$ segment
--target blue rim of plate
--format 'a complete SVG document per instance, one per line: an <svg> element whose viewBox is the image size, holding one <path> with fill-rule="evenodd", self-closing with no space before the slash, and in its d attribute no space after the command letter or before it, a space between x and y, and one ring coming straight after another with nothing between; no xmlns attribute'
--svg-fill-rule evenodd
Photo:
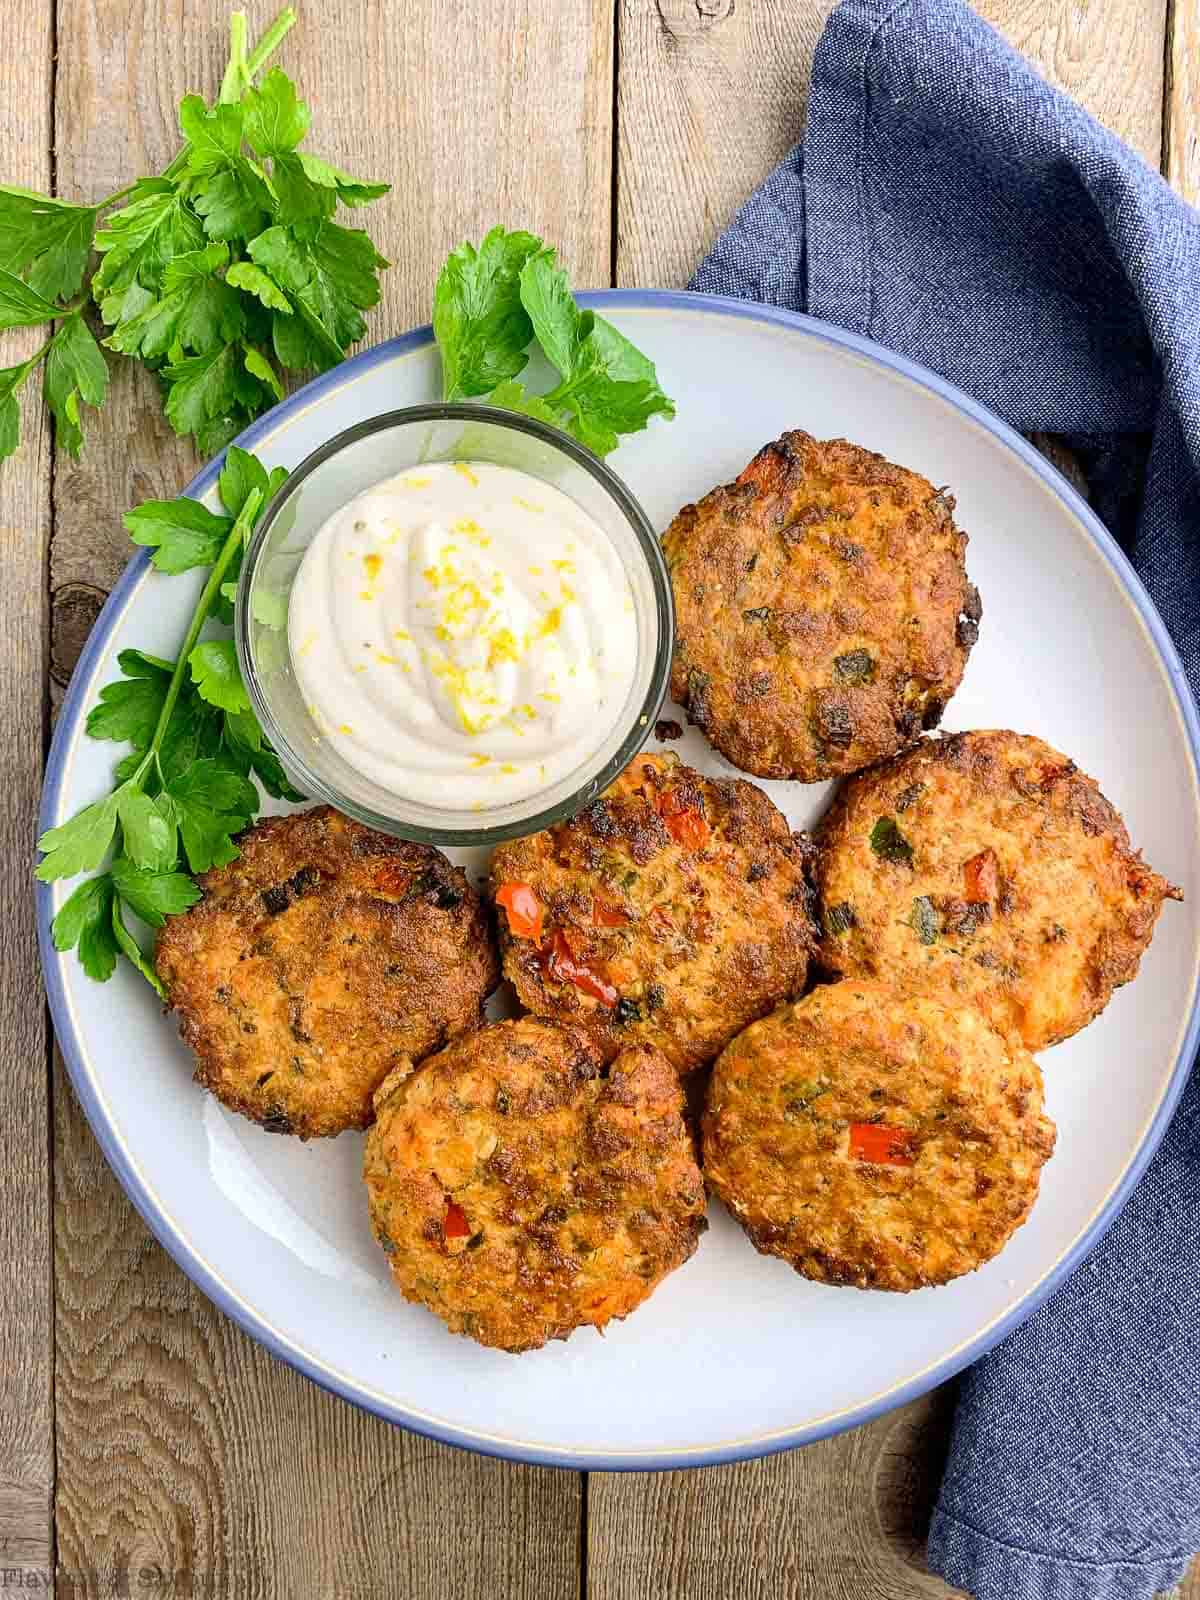
<svg viewBox="0 0 1200 1600"><path fill-rule="evenodd" d="M108 1162L144 1221L173 1259L220 1309L277 1357L325 1389L378 1416L430 1438L497 1458L574 1470L656 1471L717 1465L778 1453L857 1427L924 1394L981 1357L1036 1310L1096 1245L1121 1211L1160 1142L1182 1092L1200 1039L1200 998L1196 994L1169 1082L1136 1152L1096 1216L1041 1282L977 1337L911 1379L837 1416L729 1446L682 1448L664 1453L574 1452L518 1441L498 1441L449 1424L435 1425L377 1397L285 1341L227 1289L158 1208L101 1109L71 1021L63 980L63 960L51 942L52 889L39 881L36 887L38 935L52 1021L76 1094ZM580 294L580 304L597 310L652 309L703 311L796 330L870 360L924 388L980 426L1013 452L1082 524L1117 577L1144 624L1166 672L1189 742L1194 781L1200 782L1200 719L1181 663L1160 616L1130 562L1079 494L1021 435L964 392L928 370L860 336L799 313L727 297L672 290L617 290ZM59 715L45 773L39 832L56 824L65 772L64 755L85 707L82 700L127 597L149 567L148 551L133 556L101 611L78 662ZM234 441L248 450L294 412L374 366L428 345L433 333L427 324L371 348L305 385L250 426ZM182 492L199 499L215 485L225 452L202 469Z"/></svg>

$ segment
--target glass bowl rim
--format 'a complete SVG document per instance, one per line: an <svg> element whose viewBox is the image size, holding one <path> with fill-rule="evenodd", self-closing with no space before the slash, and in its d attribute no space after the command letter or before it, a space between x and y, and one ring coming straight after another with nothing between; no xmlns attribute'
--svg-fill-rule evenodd
<svg viewBox="0 0 1200 1600"><path fill-rule="evenodd" d="M306 455L267 504L246 547L238 579L234 624L236 650L241 673L262 731L283 760L290 776L310 799L328 804L379 831L408 840L438 845L487 845L536 833L576 814L584 805L584 791L600 795L636 755L647 739L666 695L674 642L674 594L659 538L635 495L607 463L564 431L517 412L472 402L433 402L385 411L340 431ZM647 693L623 739L601 768L554 805L514 821L466 827L441 827L396 820L347 797L312 769L277 724L261 686L250 649L250 593L257 562L269 532L292 497L313 472L350 445L400 424L445 421L480 422L530 435L570 458L593 478L623 514L647 566L653 593L658 636Z"/></svg>

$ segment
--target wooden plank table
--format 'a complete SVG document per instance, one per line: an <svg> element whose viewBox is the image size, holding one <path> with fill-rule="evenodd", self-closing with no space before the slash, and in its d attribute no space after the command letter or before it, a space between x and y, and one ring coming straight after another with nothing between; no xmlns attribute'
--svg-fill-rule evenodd
<svg viewBox="0 0 1200 1600"><path fill-rule="evenodd" d="M27 405L24 450L0 472L6 724L0 746L0 1106L8 1144L0 1182L0 1589L54 1586L61 1596L339 1597L738 1600L757 1596L895 1600L951 1593L923 1567L922 1541L944 1451L953 1394L944 1390L848 1435L767 1461L683 1474L579 1474L507 1465L428 1442L360 1413L281 1366L213 1309L154 1242L106 1167L47 1039L29 896L29 855L47 724L95 614L130 553L118 514L141 497L175 494L196 463L166 427L150 381L124 362L80 464L58 451L40 409ZM376 340L427 318L434 273L449 246L501 219L557 240L578 284L681 285L739 203L802 132L808 70L830 0L329 0L301 3L301 21L280 55L316 111L316 149L396 187L370 214L370 228L394 263L370 329ZM214 93L225 54L226 6L218 0L5 0L0 7L0 178L76 198L96 197L168 162L176 148L175 105L187 89ZM984 15L1194 199L1200 184L1200 0L982 0ZM6 364L29 338L8 335ZM1181 1593L1200 1600L1200 1574ZM270 14L254 0L252 26Z"/></svg>

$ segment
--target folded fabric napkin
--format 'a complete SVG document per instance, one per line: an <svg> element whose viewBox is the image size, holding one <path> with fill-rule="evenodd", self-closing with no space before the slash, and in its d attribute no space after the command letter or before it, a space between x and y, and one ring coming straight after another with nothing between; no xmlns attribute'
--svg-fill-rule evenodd
<svg viewBox="0 0 1200 1600"><path fill-rule="evenodd" d="M960 385L1019 429L1066 433L1083 457L1096 506L1131 557L1173 635L1195 693L1200 667L1200 216L1120 141L1046 83L960 0L844 0L830 19L815 56L806 138L746 204L697 273L691 287L808 311L914 358ZM1194 1075L1161 1147L1124 1211L1086 1262L1028 1322L966 1374L929 1545L930 1567L980 1600L1141 1600L1176 1583L1200 1539L1200 1074Z"/></svg>

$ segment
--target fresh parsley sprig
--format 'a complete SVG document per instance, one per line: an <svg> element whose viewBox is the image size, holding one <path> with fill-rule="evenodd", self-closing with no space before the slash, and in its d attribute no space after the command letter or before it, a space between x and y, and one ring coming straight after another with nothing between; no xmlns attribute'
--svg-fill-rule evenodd
<svg viewBox="0 0 1200 1600"><path fill-rule="evenodd" d="M379 301L379 270L388 265L366 233L333 222L337 205L362 206L386 193L390 185L359 180L298 147L309 129L309 109L277 66L254 81L297 18L288 5L249 52L245 14L232 13L230 58L215 106L192 94L181 101L178 120L186 144L161 176L143 177L95 204L80 204L0 185L0 330L57 322L59 327L30 359L0 371L0 460L18 448L20 424L17 391L44 364L43 394L55 418L59 443L78 456L83 442L81 405L102 406L108 387L107 364L83 313L91 298L110 332L102 343L114 351L141 359L161 378L166 415L177 434L193 435L200 452L211 455L284 394L280 370L301 371L335 366L366 330L362 312ZM90 250L99 252L100 264L85 284Z"/></svg>
<svg viewBox="0 0 1200 1600"><path fill-rule="evenodd" d="M89 735L133 747L115 768L113 791L41 837L37 847L45 853L36 875L45 882L94 871L110 856L108 868L82 881L57 913L51 928L56 949L77 948L86 972L102 981L110 977L123 953L161 994L158 978L125 920L126 912L153 929L201 896L193 876L237 858L235 838L257 814L260 799L253 776L271 796L299 800L254 716L230 638L201 638L209 618L220 618L231 596L245 543L264 505L287 476L280 468L270 474L254 456L230 446L220 480L223 516L187 498L143 504L125 518L136 541L152 547L154 565L167 574L208 566L207 577L175 662L128 649L117 657L122 677L104 687L86 722Z"/></svg>
<svg viewBox="0 0 1200 1600"><path fill-rule="evenodd" d="M489 404L524 413L568 431L601 456L617 448L620 435L643 430L653 415L675 416L674 402L660 389L654 364L605 319L577 306L566 273L557 264L556 252L531 233L494 228L477 247L465 242L450 255L436 283L433 326L442 359L444 399L487 398ZM546 394L531 393L516 379L527 364L534 339L561 378Z"/></svg>

